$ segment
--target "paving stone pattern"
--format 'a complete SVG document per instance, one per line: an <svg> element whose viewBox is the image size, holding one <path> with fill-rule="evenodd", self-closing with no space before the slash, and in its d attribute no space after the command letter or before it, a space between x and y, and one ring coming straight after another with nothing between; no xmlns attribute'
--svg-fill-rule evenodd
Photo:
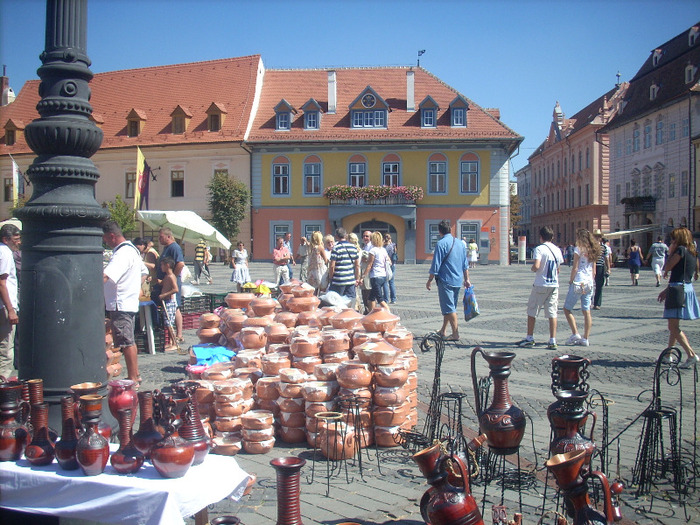
<svg viewBox="0 0 700 525"><path fill-rule="evenodd" d="M525 523L536 524L542 513L546 458L550 432L545 409L555 400L550 389L551 358L567 353L591 358L589 385L609 400L609 435L611 439L625 430L609 449L610 462L609 479L623 478L627 487L621 498L625 523L678 525L687 521L669 483L661 483L650 496L636 498L630 484L642 430L640 415L649 403L655 360L667 344L668 334L652 273L644 267L638 288L631 286L627 269L614 269L604 293L602 310L594 311L591 347L566 347L563 343L571 333L561 310L567 288L560 288L559 350L547 350L547 321L538 318L535 332L536 348L516 349L514 343L525 336L526 304L533 278L529 265L479 266L470 272L482 314L467 323L460 319L460 342L448 343L441 369L441 390L467 393L463 423L467 432L477 431L469 358L475 345L493 351L514 350L517 356L513 363L509 389L515 403L525 410L530 420L520 452L522 464L537 465L538 482L521 491ZM400 448L379 450L380 470L373 449L363 461L362 477L356 465L349 465L347 479L344 472L330 480L330 496L326 497L326 462L314 457L308 447L279 444L267 455L250 455L242 452L235 456L243 469L258 476L251 493L238 502L224 501L210 507L209 516L237 515L245 525L275 524L277 518L275 473L269 463L273 457L292 455L308 459L302 471L301 513L304 525L335 524L350 520L364 525L390 523L409 525L423 523L419 509L420 498L428 486L407 452ZM428 265L400 266L396 276L398 302L392 308L416 337L415 349L419 359L419 405L425 411L430 401L435 363L434 352L422 353L417 346L423 335L440 327L441 322L436 289L426 291ZM693 470L696 406L693 400L698 377L693 369L681 371L681 386L663 385L664 402L682 409L684 464ZM184 378L184 356L158 354L154 356L139 355L144 389L158 388ZM496 482L472 487L479 506L485 506L484 522L491 523L491 506L501 501L501 488ZM229 268L217 263L211 265L215 284L200 286L201 291L223 293L232 290ZM700 506L697 490L687 497L686 513L691 522L699 523ZM700 321L680 324L694 347L700 351ZM271 263L250 263L252 279L273 279ZM511 489L502 493L510 518L519 509L519 495ZM556 510L555 492L550 486L545 510ZM486 362L477 355L477 373L480 378L488 373ZM186 346L196 343L195 329L186 331ZM600 418L593 437L599 442L602 422ZM577 324L582 328L582 316L576 307ZM424 412L417 428L422 429ZM565 268L562 272L567 279L569 270Z"/></svg>

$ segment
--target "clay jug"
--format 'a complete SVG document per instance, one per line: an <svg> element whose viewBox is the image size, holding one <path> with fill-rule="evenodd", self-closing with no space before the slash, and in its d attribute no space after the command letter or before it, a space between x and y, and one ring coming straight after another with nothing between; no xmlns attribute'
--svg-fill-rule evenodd
<svg viewBox="0 0 700 525"><path fill-rule="evenodd" d="M165 437L151 447L151 462L161 476L167 478L179 478L185 475L193 463L195 454L194 445L179 436L178 429L182 424L181 416L189 397L179 394L170 394L156 391L154 394L167 431Z"/></svg>
<svg viewBox="0 0 700 525"><path fill-rule="evenodd" d="M432 525L483 525L483 521L475 500L470 491L468 471L462 460L458 456L444 456L439 459L437 468L440 473L431 484L433 485L425 494L421 501L421 512L426 522ZM446 468L446 464L448 460L457 465L461 478L464 482L464 487L454 487L449 483Z"/></svg>
<svg viewBox="0 0 700 525"><path fill-rule="evenodd" d="M190 385L183 387L189 398L183 411L183 423L179 430L179 435L194 446L194 456L193 465L198 465L203 462L210 450L210 440L203 426L197 403L194 398L194 393L196 385Z"/></svg>
<svg viewBox="0 0 700 525"><path fill-rule="evenodd" d="M106 438L100 433L98 429L101 417L103 396L96 394L89 394L80 397L81 411L83 419L82 423L84 430L76 446L76 458L84 474L90 476L101 474L105 469L109 456L109 444Z"/></svg>
<svg viewBox="0 0 700 525"><path fill-rule="evenodd" d="M30 410L29 403L22 399L22 382L5 382L0 385L0 461L17 461L23 454L26 446L30 440L30 434L27 425Z"/></svg>
<svg viewBox="0 0 700 525"><path fill-rule="evenodd" d="M586 450L584 465L588 467L592 455L596 448L595 444L592 439L596 421L596 414L584 408L583 404L588 394L580 390L557 390L555 394L558 400L549 407L547 413L553 433L553 437L550 447L550 453L554 455L576 450ZM589 437L582 435L580 431L585 424L589 414L593 419Z"/></svg>
<svg viewBox="0 0 700 525"><path fill-rule="evenodd" d="M588 367L591 363L589 359L578 356L566 354L552 359L552 370L551 374L552 382L552 393L555 394L557 390L582 390L588 393L589 387L587 381L589 374Z"/></svg>
<svg viewBox="0 0 700 525"><path fill-rule="evenodd" d="M23 381L24 384L23 395L29 403L30 407L35 404L39 404L44 402L44 390L43 379L39 378ZM55 445L56 442L59 436L58 432L49 426L48 429L49 440ZM27 425L31 432L33 432L33 426L31 420L31 409L30 411L30 417Z"/></svg>
<svg viewBox="0 0 700 525"><path fill-rule="evenodd" d="M362 326L369 332L381 332L390 331L394 329L400 320L399 316L391 313L388 309L377 306L375 308L362 318Z"/></svg>
<svg viewBox="0 0 700 525"><path fill-rule="evenodd" d="M25 450L25 456L30 463L34 466L41 466L51 464L55 457L55 451L53 443L49 438L48 423L48 403L44 402L31 405L31 417L33 428L33 433L32 440L27 446Z"/></svg>
<svg viewBox="0 0 700 525"><path fill-rule="evenodd" d="M83 430L82 423L83 417L82 419L80 397L84 395L96 394L101 389L103 384L100 382L85 382L70 386L70 391L74 398L74 405L76 413L75 421L79 431ZM108 440L111 438L111 426L100 419L98 430L100 434Z"/></svg>
<svg viewBox="0 0 700 525"><path fill-rule="evenodd" d="M150 458L150 450L152 446L163 438L162 430L157 424L153 416L153 391L138 392L138 397L140 413L140 418L139 429L133 436L133 442L136 447L146 458Z"/></svg>
<svg viewBox="0 0 700 525"><path fill-rule="evenodd" d="M108 382L109 393L108 398L108 404L110 412L117 421L119 420L119 410L130 408L135 416L138 408L138 402L137 393L135 389L135 381L127 379L117 379Z"/></svg>
<svg viewBox="0 0 700 525"><path fill-rule="evenodd" d="M62 431L60 440L55 444L55 455L58 463L63 470L76 470L80 467L77 461L76 454L77 441L78 441L73 397L69 395L61 398Z"/></svg>
<svg viewBox="0 0 700 525"><path fill-rule="evenodd" d="M136 472L140 469L144 462L144 455L137 449L133 443L132 425L135 415L130 408L119 409L118 415L119 417L119 439L120 445L119 449L112 454L110 458L110 463L115 470L120 474L131 474Z"/></svg>
<svg viewBox="0 0 700 525"><path fill-rule="evenodd" d="M300 480L301 468L305 465L306 460L296 457L284 457L271 460L270 463L276 470L277 491L277 525L302 525L300 507Z"/></svg>
<svg viewBox="0 0 700 525"><path fill-rule="evenodd" d="M517 354L510 352L483 352L480 347L476 347L471 354L471 372L477 412L479 420L481 431L487 435L487 441L490 449L494 454L503 455L513 454L517 451L524 435L526 423L525 415L522 410L513 404L508 390L508 378L510 374L511 363ZM478 386L475 360L478 353L482 355L489 365L491 377L494 385L493 400L489 408L482 410Z"/></svg>

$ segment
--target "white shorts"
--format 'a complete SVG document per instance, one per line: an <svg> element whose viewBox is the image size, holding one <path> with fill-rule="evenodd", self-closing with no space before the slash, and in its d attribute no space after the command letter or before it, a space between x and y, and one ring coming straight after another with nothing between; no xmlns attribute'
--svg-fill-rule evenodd
<svg viewBox="0 0 700 525"><path fill-rule="evenodd" d="M651 265L653 270L656 275L661 276L665 258L661 257L662 258L653 257L652 260Z"/></svg>
<svg viewBox="0 0 700 525"><path fill-rule="evenodd" d="M527 315L531 317L537 317L541 309L544 310L545 318L557 318L558 298L558 287L553 287L533 286L528 302L527 309Z"/></svg>

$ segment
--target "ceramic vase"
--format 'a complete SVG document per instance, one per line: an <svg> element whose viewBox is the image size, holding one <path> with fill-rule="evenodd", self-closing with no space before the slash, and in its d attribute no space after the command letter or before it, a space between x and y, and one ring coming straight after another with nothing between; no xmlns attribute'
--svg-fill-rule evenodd
<svg viewBox="0 0 700 525"><path fill-rule="evenodd" d="M57 461L63 470L77 470L80 466L77 461L76 454L76 449L78 440L73 397L69 395L61 398L62 431L60 440L55 444L55 453Z"/></svg>
<svg viewBox="0 0 700 525"><path fill-rule="evenodd" d="M133 442L136 447L146 458L150 458L150 450L152 446L163 438L163 434L154 419L153 414L154 404L152 391L138 392L140 420L138 431L133 436Z"/></svg>
<svg viewBox="0 0 700 525"><path fill-rule="evenodd" d="M161 476L167 478L179 478L185 475L193 463L195 454L194 445L179 436L178 429L182 424L181 415L186 405L188 397L184 395L175 393L171 394L155 391L154 396L164 423L166 434L164 438L153 445L150 452L151 462Z"/></svg>
<svg viewBox="0 0 700 525"><path fill-rule="evenodd" d="M30 463L34 466L41 466L51 464L55 457L55 451L54 446L49 437L48 422L48 403L44 402L31 405L31 418L33 426L33 431L32 440L27 446L25 450L25 456Z"/></svg>
<svg viewBox="0 0 700 525"><path fill-rule="evenodd" d="M130 408L123 408L118 411L119 431L119 439L120 445L119 449L110 456L110 463L115 470L120 474L131 474L137 472L142 466L144 462L144 455L137 449L133 443L132 425L133 425L134 414Z"/></svg>
<svg viewBox="0 0 700 525"><path fill-rule="evenodd" d="M89 394L80 397L82 418L83 432L76 446L76 458L84 474L88 476L93 476L103 473L109 457L109 444L107 440L99 431L99 424L101 419L103 395L95 394Z"/></svg>
<svg viewBox="0 0 700 525"><path fill-rule="evenodd" d="M284 457L271 460L270 464L275 468L277 485L277 525L302 525L300 506L300 486L301 468L305 465L306 460L296 457Z"/></svg>
<svg viewBox="0 0 700 525"><path fill-rule="evenodd" d="M30 439L30 434L27 425L30 410L28 402L22 399L22 382L5 382L0 385L0 461L16 461L20 459Z"/></svg>
<svg viewBox="0 0 700 525"><path fill-rule="evenodd" d="M108 405L111 413L115 419L119 420L119 410L130 408L135 416L138 408L138 402L137 393L135 389L136 384L135 381L127 379L117 379L108 382L109 393L108 396Z"/></svg>

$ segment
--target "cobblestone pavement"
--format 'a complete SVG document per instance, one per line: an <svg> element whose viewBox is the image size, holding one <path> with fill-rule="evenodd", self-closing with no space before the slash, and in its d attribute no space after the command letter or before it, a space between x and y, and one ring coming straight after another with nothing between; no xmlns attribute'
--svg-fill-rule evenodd
<svg viewBox="0 0 700 525"><path fill-rule="evenodd" d="M441 369L441 390L466 393L463 421L467 433L478 430L474 407L470 365L471 350L477 345L486 350L514 350L517 356L512 365L509 389L515 403L528 414L528 427L520 452L523 471L534 469L538 477L520 491L503 490L496 481L472 487L478 503L485 508L485 522L491 521L491 506L503 499L510 517L522 505L526 523L537 523L542 513L546 458L550 434L546 409L555 400L550 389L551 359L567 352L591 358L589 385L608 401L609 417L608 477L625 481L626 488L621 498L626 523L654 524L682 524L688 519L698 523L700 510L693 471L696 467L693 446L697 447L695 388L698 380L695 370L682 370L677 385L661 384L664 403L678 408L682 437L682 462L686 486L692 487L684 510L674 493L672 484L661 480L649 496L636 497L630 482L642 435L642 413L649 404L656 358L667 345L668 334L651 272L643 269L638 287L631 286L627 269L614 269L603 295L603 309L594 312L590 347L568 347L563 344L570 333L561 309L566 289L560 289L559 350L546 350L547 322L538 318L535 332L536 348L520 349L513 344L525 335L526 318L525 307L533 278L528 265L480 266L470 272L482 315L466 323L460 319L460 342L448 343ZM369 524L392 523L408 525L421 523L419 500L428 486L407 452L400 448L379 450L379 461L372 450L363 457L362 477L356 464L330 479L327 492L326 462L313 460L313 452L305 447L279 444L267 455L249 455L242 452L236 456L243 470L258 476L251 493L238 502L223 501L209 508L210 517L234 514L246 525L275 524L277 513L275 473L268 462L274 457L292 455L308 459L302 473L301 515L305 524L336 524L347 521ZM398 302L392 309L416 337L415 349L419 359L419 406L425 415L433 385L436 352L422 353L417 347L423 335L441 326L436 289L426 291L427 265L399 266L396 275ZM183 378L186 361L182 355L139 355L144 389L156 388ZM231 290L228 267L212 264L214 285L200 287L201 291L226 292ZM692 345L700 347L700 322L681 323ZM252 278L272 279L271 263L251 263ZM602 444L602 409L599 405L594 440ZM477 376L486 376L488 371L485 361L477 356ZM186 331L186 346L197 343L194 329ZM550 498L544 505L545 510L555 510L556 502ZM579 309L575 309L578 324L583 324ZM566 279L569 269L562 269Z"/></svg>

